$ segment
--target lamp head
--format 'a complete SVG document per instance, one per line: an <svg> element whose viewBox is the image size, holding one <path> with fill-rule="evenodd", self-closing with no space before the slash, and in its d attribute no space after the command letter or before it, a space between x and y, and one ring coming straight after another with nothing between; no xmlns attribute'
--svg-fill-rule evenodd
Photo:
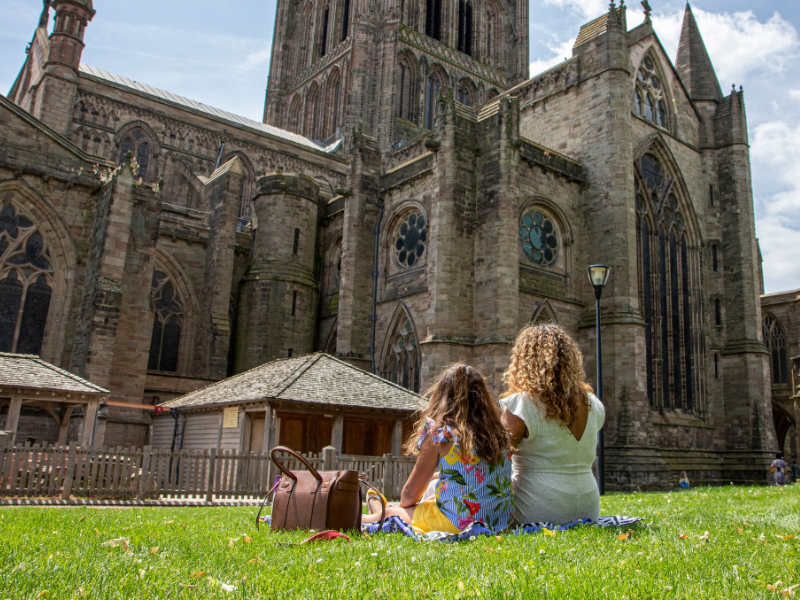
<svg viewBox="0 0 800 600"><path fill-rule="evenodd" d="M607 282L610 275L610 266L596 264L598 265L592 265L587 268L589 279L595 290L596 298L599 299L603 289Z"/></svg>

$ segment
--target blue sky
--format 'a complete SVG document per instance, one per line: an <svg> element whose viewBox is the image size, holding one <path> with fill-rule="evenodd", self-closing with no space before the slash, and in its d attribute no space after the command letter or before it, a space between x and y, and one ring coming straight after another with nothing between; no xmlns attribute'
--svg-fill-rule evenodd
<svg viewBox="0 0 800 600"><path fill-rule="evenodd" d="M733 84L744 86L749 121L757 229L763 253L766 289L768 293L800 288L800 178L794 173L800 163L800 7L798 0L697 0L692 5L724 92ZM94 0L97 15L87 29L83 62L258 120L262 116L276 0L231 0L211 2L207 0L138 0L134 2ZM608 0L530 0L531 67L534 75L567 57L581 24L607 11ZM24 47L30 40L42 6L41 0L1 0L0 13L0 93L8 92L24 59ZM655 29L668 52L674 59L685 5L685 0L651 0ZM632 1L628 15L631 28L643 18L639 4Z"/></svg>

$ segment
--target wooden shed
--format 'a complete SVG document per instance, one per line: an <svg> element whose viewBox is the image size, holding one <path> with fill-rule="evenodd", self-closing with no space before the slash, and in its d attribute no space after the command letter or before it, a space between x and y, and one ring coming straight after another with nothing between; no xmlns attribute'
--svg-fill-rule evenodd
<svg viewBox="0 0 800 600"><path fill-rule="evenodd" d="M155 416L151 440L152 447L180 449L211 449L259 452L282 444L304 453L317 453L330 444L345 455L380 456L386 454L401 455L403 441L411 431L413 414L424 405L423 398L411 391L324 353L274 361L167 402L160 406L170 411Z"/></svg>

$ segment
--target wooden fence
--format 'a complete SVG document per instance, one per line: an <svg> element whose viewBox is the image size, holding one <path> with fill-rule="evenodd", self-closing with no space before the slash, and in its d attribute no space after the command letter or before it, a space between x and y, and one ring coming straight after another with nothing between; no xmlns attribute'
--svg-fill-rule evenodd
<svg viewBox="0 0 800 600"><path fill-rule="evenodd" d="M111 448L93 449L74 446L50 446L37 444L4 448L0 444L0 497L37 497L156 500L161 499L187 499L212 501L217 498L254 499L262 497L272 486L279 472L266 453L243 453L226 450L175 451L153 448ZM325 448L322 453L305 455L306 460L317 470L355 470L369 475L369 481L390 499L398 499L402 488L414 465L415 458L386 455L382 457L338 455L334 448ZM304 466L296 459L288 458L283 463L291 470L305 470Z"/></svg>

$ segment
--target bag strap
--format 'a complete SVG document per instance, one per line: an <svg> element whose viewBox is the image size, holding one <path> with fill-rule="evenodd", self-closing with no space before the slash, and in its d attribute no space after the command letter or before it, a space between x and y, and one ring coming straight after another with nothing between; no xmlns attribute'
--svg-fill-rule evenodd
<svg viewBox="0 0 800 600"><path fill-rule="evenodd" d="M282 473L294 481L297 481L297 477L280 462L276 456L276 453L281 452L289 454L299 460L317 480L320 485L322 481L322 477L313 466L309 463L305 457L287 447L277 446L271 450L270 455L272 460Z"/></svg>
<svg viewBox="0 0 800 600"><path fill-rule="evenodd" d="M257 514L256 521L256 527L258 532L260 526L260 516L263 509L269 497L277 488L280 483L279 479L268 493L266 494Z"/></svg>
<svg viewBox="0 0 800 600"><path fill-rule="evenodd" d="M385 521L386 503L384 499L382 494L372 485L367 481L368 475L366 474L361 474L359 477L359 482L363 484L372 490L376 492L378 498L381 504L381 516L377 531L381 530ZM370 498L367 494L367 500ZM367 506L369 509L369 505L367 501Z"/></svg>

